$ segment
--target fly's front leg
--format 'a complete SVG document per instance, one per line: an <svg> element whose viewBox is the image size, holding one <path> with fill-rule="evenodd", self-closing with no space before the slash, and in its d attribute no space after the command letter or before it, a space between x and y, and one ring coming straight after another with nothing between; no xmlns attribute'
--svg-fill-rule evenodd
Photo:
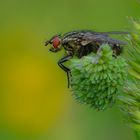
<svg viewBox="0 0 140 140"><path fill-rule="evenodd" d="M70 69L63 65L63 63L67 61L72 58L73 55L71 54L68 55L62 58L58 61L58 64L62 70L63 69L67 74L68 82L68 87L69 89L70 78L69 80Z"/></svg>
<svg viewBox="0 0 140 140"><path fill-rule="evenodd" d="M61 49L57 49L51 48L48 50L55 53L59 51Z"/></svg>

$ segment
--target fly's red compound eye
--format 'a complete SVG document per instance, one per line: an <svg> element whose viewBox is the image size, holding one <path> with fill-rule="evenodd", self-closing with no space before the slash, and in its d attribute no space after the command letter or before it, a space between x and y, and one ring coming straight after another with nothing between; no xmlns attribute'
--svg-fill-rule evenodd
<svg viewBox="0 0 140 140"><path fill-rule="evenodd" d="M52 44L54 48L58 48L58 47L60 44L60 39L57 37L56 36L53 40Z"/></svg>

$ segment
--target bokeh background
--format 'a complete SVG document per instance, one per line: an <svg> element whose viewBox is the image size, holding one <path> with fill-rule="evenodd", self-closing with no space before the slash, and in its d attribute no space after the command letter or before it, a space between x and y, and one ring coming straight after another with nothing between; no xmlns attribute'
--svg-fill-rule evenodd
<svg viewBox="0 0 140 140"><path fill-rule="evenodd" d="M0 140L134 140L135 137L131 129L124 125L121 113L118 110L116 106L103 112L97 112L83 105L80 105L75 102L67 86L67 79L65 74L57 65L58 58L61 58L64 52L62 52L55 54L49 52L47 47L44 47L44 42L52 36L56 34L79 29L89 29L98 31L127 30L129 27L129 22L127 17L140 17L140 6L139 1L135 0L0 0L0 63L1 61L0 78Z"/></svg>

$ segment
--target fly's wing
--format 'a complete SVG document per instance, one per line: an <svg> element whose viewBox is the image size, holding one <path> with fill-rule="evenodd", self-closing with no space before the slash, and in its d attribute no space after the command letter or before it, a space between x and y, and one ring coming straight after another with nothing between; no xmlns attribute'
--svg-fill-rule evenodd
<svg viewBox="0 0 140 140"><path fill-rule="evenodd" d="M130 32L127 32L123 31L125 32L121 31L110 31L108 32L98 32L99 34L112 35L110 34L114 35L112 34L116 35L114 34L119 35L126 34L130 34Z"/></svg>
<svg viewBox="0 0 140 140"><path fill-rule="evenodd" d="M112 38L108 36L108 33L101 33L97 34L87 33L82 37L81 41L81 45L86 46L84 45L91 44L96 44L96 43L101 45L102 44L107 44L105 43L112 45L118 44L119 45L123 45L128 44L126 42Z"/></svg>
<svg viewBox="0 0 140 140"><path fill-rule="evenodd" d="M63 44L65 44L69 42L76 42L77 44L81 44L81 46L85 46L89 44L95 44L97 43L101 45L101 44L106 43L111 44L109 45L113 44L111 45L115 44L119 44L122 45L127 43L110 37L109 35L113 35L117 34L115 35L122 34L130 34L127 32L114 31L110 32L102 32L86 31L79 31L75 32L77 31L74 32L66 33L63 38Z"/></svg>

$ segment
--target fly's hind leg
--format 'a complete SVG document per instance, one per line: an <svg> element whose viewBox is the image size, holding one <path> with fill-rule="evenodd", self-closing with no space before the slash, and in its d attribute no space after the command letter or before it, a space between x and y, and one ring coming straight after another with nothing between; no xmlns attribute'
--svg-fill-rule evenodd
<svg viewBox="0 0 140 140"><path fill-rule="evenodd" d="M68 83L68 87L69 89L70 80L71 72L70 74L70 69L63 65L63 63L67 61L72 58L72 55L68 55L62 58L58 61L58 64L62 70L63 69L67 74Z"/></svg>

